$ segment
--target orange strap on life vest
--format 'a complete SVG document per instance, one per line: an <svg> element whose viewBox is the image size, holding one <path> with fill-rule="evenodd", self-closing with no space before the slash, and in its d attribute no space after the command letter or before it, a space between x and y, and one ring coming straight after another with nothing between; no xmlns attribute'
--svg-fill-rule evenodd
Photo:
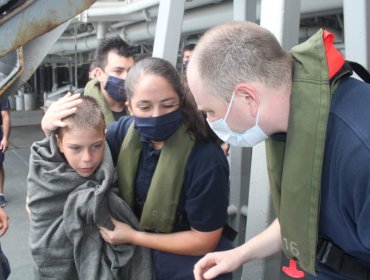
<svg viewBox="0 0 370 280"><path fill-rule="evenodd" d="M323 40L326 54L327 62L329 73L329 80L341 69L345 62L345 59L341 53L335 48L334 43L333 43L335 38L334 34L331 33L324 29L323 34Z"/></svg>

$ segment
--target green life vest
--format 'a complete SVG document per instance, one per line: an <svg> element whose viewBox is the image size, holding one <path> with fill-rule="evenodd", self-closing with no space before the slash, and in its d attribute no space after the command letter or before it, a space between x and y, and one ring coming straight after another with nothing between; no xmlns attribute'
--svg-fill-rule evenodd
<svg viewBox="0 0 370 280"><path fill-rule="evenodd" d="M293 79L289 121L286 142L270 139L266 141L266 152L270 184L275 210L280 223L283 249L287 257L297 259L304 270L316 276L315 266L316 250L318 235L318 224L319 216L321 179L328 117L332 95L340 79L329 82L329 74L323 37L323 30L320 30L307 41L293 48L291 52L294 59Z"/></svg>
<svg viewBox="0 0 370 280"><path fill-rule="evenodd" d="M186 165L193 146L195 141L186 130L186 127L182 124L177 131L166 140L160 154L159 160L152 178L151 182L140 220L140 224L143 229L158 232L162 232L167 233L172 232L176 211L183 183ZM142 147L139 134L132 123L129 128L122 145L119 155L117 164L118 178L121 196L133 209L135 196L135 187L136 175Z"/></svg>
<svg viewBox="0 0 370 280"><path fill-rule="evenodd" d="M100 105L104 114L105 124L108 125L115 121L113 114L111 110L105 100L101 91L100 90L100 83L97 79L93 79L86 84L84 91L84 95L90 96L94 98Z"/></svg>

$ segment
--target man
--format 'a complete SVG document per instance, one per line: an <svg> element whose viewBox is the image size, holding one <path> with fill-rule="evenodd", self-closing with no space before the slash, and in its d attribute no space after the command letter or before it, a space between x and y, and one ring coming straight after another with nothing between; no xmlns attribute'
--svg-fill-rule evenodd
<svg viewBox="0 0 370 280"><path fill-rule="evenodd" d="M0 135L1 142L0 143L0 207L4 207L6 204L6 202L4 194L5 172L3 164L4 160L4 155L7 150L8 150L9 144L10 129L11 125L10 112L10 104L8 98L1 96L0 100L1 120L0 121L1 128Z"/></svg>
<svg viewBox="0 0 370 280"><path fill-rule="evenodd" d="M0 280L7 279L11 271L8 259L2 250L1 245L0 247ZM8 216L4 209L2 208L0 208L0 237L2 237L6 232L8 228Z"/></svg>
<svg viewBox="0 0 370 280"><path fill-rule="evenodd" d="M85 94L94 97L101 104L105 117L106 126L123 115L127 114L125 106L126 96L124 88L124 80L126 77L128 72L134 64L134 60L135 50L117 35L112 37L107 37L101 41L96 51L95 56L93 74L96 77L88 83L85 88Z"/></svg>
<svg viewBox="0 0 370 280"><path fill-rule="evenodd" d="M370 273L370 153L370 85L350 77L352 72L342 56L333 46L334 37L326 31L320 30L306 42L293 48L290 53L283 50L273 35L265 29L253 23L235 22L217 26L206 33L197 44L187 71L189 86L200 109L206 113L211 127L220 138L233 145L250 147L267 139L266 146L271 191L277 218L267 229L241 246L229 251L208 254L194 266L195 279L211 279L220 274L234 270L246 262L267 257L283 249L288 258L296 259L309 274L308 279L366 279Z"/></svg>
<svg viewBox="0 0 370 280"><path fill-rule="evenodd" d="M0 206L3 207L7 204L4 196L4 191L5 173L3 165L4 159L4 154L7 150L9 146L9 139L11 123L10 116L10 104L8 98L1 96L0 99L1 116L0 123L1 127L0 134L1 143L0 141ZM6 256L3 252L0 245L0 279L7 279L10 273L10 268L8 260ZM8 216L6 212L0 207L0 237L4 235L8 228Z"/></svg>
<svg viewBox="0 0 370 280"><path fill-rule="evenodd" d="M182 72L185 73L189 62L191 58L193 51L196 45L194 44L188 44L183 48L182 65Z"/></svg>

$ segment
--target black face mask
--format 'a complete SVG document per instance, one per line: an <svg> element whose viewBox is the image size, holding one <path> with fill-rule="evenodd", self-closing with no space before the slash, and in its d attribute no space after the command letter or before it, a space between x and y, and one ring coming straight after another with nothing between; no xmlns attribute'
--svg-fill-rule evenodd
<svg viewBox="0 0 370 280"><path fill-rule="evenodd" d="M128 99L127 98L125 90L125 80L109 75L106 83L104 87L104 88L108 93L111 98L118 102L124 102Z"/></svg>
<svg viewBox="0 0 370 280"><path fill-rule="evenodd" d="M156 117L134 117L134 122L135 128L140 132L141 136L148 140L159 141L163 141L170 137L178 128L182 122L182 112L178 109L162 116Z"/></svg>

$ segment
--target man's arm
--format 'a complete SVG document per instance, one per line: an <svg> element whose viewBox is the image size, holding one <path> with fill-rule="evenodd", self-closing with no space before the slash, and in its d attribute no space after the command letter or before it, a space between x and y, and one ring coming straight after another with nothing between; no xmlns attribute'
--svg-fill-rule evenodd
<svg viewBox="0 0 370 280"><path fill-rule="evenodd" d="M272 255L282 250L280 226L277 218L269 227L262 232L246 242L246 243L234 249L226 251L210 253L197 262L194 268L194 275L196 280L213 279L220 274L234 271L244 263L254 260L261 259Z"/></svg>
<svg viewBox="0 0 370 280"><path fill-rule="evenodd" d="M9 144L9 140L11 123L10 113L10 109L6 109L1 111L2 123L3 136L0 143L0 148L3 153L8 149Z"/></svg>

